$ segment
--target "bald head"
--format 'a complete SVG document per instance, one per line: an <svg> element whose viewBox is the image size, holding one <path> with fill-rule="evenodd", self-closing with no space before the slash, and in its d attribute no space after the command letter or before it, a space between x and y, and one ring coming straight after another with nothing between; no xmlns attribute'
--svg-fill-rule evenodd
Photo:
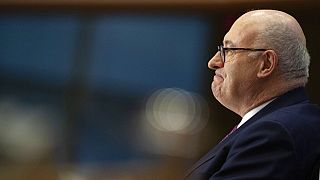
<svg viewBox="0 0 320 180"><path fill-rule="evenodd" d="M285 12L274 10L254 10L244 14L236 20L229 32L235 30L239 36L243 36L242 41L248 41L246 42L255 48L273 49L276 53L278 58L278 67L280 75L284 80L286 82L290 83L295 82L295 86L303 86L308 82L310 58L306 46L306 39L301 27L295 18Z"/></svg>
<svg viewBox="0 0 320 180"><path fill-rule="evenodd" d="M280 25L287 28L289 30L304 44L306 44L306 40L305 36L301 27L295 18L288 14L284 12L275 10L255 10L246 13L240 17L237 21L243 23L244 21L248 25L253 25L255 28L263 30L268 27L277 25L278 26Z"/></svg>

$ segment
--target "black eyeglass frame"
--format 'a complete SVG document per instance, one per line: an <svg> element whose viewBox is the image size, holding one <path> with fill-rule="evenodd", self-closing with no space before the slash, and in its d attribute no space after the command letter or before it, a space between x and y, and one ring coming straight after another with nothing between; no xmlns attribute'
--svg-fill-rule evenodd
<svg viewBox="0 0 320 180"><path fill-rule="evenodd" d="M222 45L220 45L217 47L219 52L220 52L220 56L224 64L225 62L225 51L236 50L252 51L266 51L270 49L253 48L226 48Z"/></svg>

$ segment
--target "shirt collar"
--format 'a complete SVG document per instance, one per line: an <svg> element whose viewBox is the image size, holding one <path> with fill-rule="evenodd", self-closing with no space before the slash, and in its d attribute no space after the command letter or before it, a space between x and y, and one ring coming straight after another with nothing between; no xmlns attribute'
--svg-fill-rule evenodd
<svg viewBox="0 0 320 180"><path fill-rule="evenodd" d="M240 122L237 126L238 129L241 125L242 125L257 113L266 106L274 100L277 98L273 98L275 99L272 99L256 107L245 114Z"/></svg>

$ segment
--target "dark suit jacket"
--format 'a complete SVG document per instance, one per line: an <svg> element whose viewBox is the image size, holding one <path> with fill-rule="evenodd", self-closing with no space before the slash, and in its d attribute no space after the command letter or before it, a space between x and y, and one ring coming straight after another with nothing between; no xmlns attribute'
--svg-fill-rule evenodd
<svg viewBox="0 0 320 180"><path fill-rule="evenodd" d="M311 104L307 99L304 88L297 88L279 97L265 107L211 150L190 169L186 176L186 179L238 180L251 180L255 179L276 180L303 180L310 179L312 170L320 156L320 108ZM315 171L319 174L319 168Z"/></svg>

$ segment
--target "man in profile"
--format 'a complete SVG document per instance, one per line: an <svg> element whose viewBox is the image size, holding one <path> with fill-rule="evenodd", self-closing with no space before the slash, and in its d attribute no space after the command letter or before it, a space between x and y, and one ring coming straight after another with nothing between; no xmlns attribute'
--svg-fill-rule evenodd
<svg viewBox="0 0 320 180"><path fill-rule="evenodd" d="M306 40L302 29L297 21L289 14L274 10L255 10L246 13L236 20L224 38L223 45L218 46L218 51L208 63L208 67L215 71L212 84L212 92L216 99L224 106L242 117L241 121L234 130L195 164L187 174L186 179L239 180L261 179L272 180L297 180L316 179L319 174L320 140L320 111L319 107L310 103L306 96L304 88L308 80L310 58L306 46Z"/></svg>

